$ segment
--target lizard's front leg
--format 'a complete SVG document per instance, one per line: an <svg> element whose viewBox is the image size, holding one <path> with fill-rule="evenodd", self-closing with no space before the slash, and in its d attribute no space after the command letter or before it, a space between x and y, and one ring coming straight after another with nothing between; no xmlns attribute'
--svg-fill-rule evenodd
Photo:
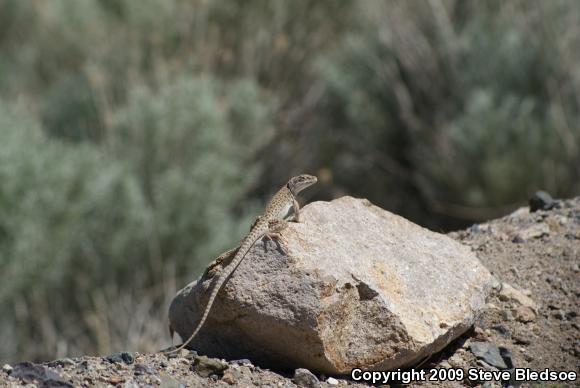
<svg viewBox="0 0 580 388"><path fill-rule="evenodd" d="M299 221L300 213L300 207L298 202L295 197L294 199L293 197L293 215L290 219L289 221L291 222L295 222L297 223L301 221Z"/></svg>

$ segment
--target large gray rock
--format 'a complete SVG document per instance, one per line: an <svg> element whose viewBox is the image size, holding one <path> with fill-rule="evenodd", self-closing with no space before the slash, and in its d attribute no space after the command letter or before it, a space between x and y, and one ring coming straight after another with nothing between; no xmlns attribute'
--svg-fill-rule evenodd
<svg viewBox="0 0 580 388"><path fill-rule="evenodd" d="M316 202L302 208L300 224L292 224L282 234L287 243L288 255L281 253L274 242L264 240L256 243L220 293L205 326L191 344L192 348L209 355L230 358L248 358L259 364L279 368L305 368L322 373L346 374L354 367L378 370L385 370L412 365L428 355L438 351L469 328L482 310L494 279L468 248L446 236L432 232L373 205L366 200L344 197L330 202ZM187 338L195 326L205 307L213 274L221 267L215 264L201 279L187 286L177 294L170 308L170 324L183 338Z"/></svg>

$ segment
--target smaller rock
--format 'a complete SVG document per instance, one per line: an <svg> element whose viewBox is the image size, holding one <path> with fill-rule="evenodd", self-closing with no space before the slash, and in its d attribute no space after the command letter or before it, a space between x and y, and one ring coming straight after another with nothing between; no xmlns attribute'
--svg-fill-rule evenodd
<svg viewBox="0 0 580 388"><path fill-rule="evenodd" d="M205 356L198 356L194 358L194 363L192 366L192 370L198 373L202 377L209 377L212 375L222 376L225 370L229 368L228 364L217 359L213 359Z"/></svg>
<svg viewBox="0 0 580 388"><path fill-rule="evenodd" d="M513 313L513 314L516 320L519 322L525 323L534 321L536 319L536 315L535 311L531 308L527 306L519 306L511 312Z"/></svg>
<svg viewBox="0 0 580 388"><path fill-rule="evenodd" d="M498 347L490 343L486 342L475 342L471 343L469 347L471 352L479 359L492 366L496 367L500 369L507 369L507 366L501 355Z"/></svg>
<svg viewBox="0 0 580 388"><path fill-rule="evenodd" d="M339 381L336 379L332 377L329 377L326 381L329 385L333 385L334 386L339 384Z"/></svg>
<svg viewBox="0 0 580 388"><path fill-rule="evenodd" d="M6 373L9 374L11 373L13 369L11 365L7 364L5 364L2 366L2 370Z"/></svg>
<svg viewBox="0 0 580 388"><path fill-rule="evenodd" d="M473 337L479 340L485 341L483 340L487 339L488 335L481 327L479 327L475 326L473 333Z"/></svg>
<svg viewBox="0 0 580 388"><path fill-rule="evenodd" d="M224 373L221 380L225 382L230 385L232 385L236 384L241 377L241 375L240 371L232 369L227 369Z"/></svg>
<svg viewBox="0 0 580 388"><path fill-rule="evenodd" d="M536 306L535 302L528 296L527 296L521 291L506 283L503 283L498 297L502 301L509 301L514 302L520 305L529 307L535 310Z"/></svg>
<svg viewBox="0 0 580 388"><path fill-rule="evenodd" d="M82 361L76 365L75 370L81 371L85 371L88 370L90 365L89 364L87 360L84 360Z"/></svg>
<svg viewBox="0 0 580 388"><path fill-rule="evenodd" d="M108 382L113 385L119 385L125 382L126 379L123 377L118 375L114 375L110 377L109 376Z"/></svg>
<svg viewBox="0 0 580 388"><path fill-rule="evenodd" d="M458 353L456 353L450 357L447 361L450 365L451 366L456 368L460 368L465 367L466 363L462 355Z"/></svg>
<svg viewBox="0 0 580 388"><path fill-rule="evenodd" d="M535 212L539 210L548 210L552 209L555 205L555 201L550 194L544 191L538 191L533 194L529 201L530 212Z"/></svg>
<svg viewBox="0 0 580 388"><path fill-rule="evenodd" d="M120 353L115 353L106 357L107 361L111 362L112 363L122 363L131 364L134 362L134 358L132 354L128 352L118 352Z"/></svg>
<svg viewBox="0 0 580 388"><path fill-rule="evenodd" d="M308 370L309 369L300 368L295 370L295 373L293 379L294 383L299 386L304 387L311 388L315 388L320 387L320 383L317 377Z"/></svg>

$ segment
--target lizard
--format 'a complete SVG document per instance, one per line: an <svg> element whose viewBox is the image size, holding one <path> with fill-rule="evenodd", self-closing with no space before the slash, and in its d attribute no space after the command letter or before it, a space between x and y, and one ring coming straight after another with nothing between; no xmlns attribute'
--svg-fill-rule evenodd
<svg viewBox="0 0 580 388"><path fill-rule="evenodd" d="M299 192L317 182L317 177L310 175L304 174L293 177L274 195L267 205L263 215L257 217L249 232L242 240L233 259L228 266L226 266L218 276L201 319L192 333L187 340L182 343L179 347L169 352L170 353L178 352L187 346L198 333L203 326L213 305L215 299L220 290L227 280L233 273L254 244L260 239L264 237L270 239L275 238L280 239L279 233L288 226L288 221L286 218L291 208L293 208L293 214L290 221L295 222L299 222L300 216L300 208L296 197ZM227 252L228 254L236 249Z"/></svg>

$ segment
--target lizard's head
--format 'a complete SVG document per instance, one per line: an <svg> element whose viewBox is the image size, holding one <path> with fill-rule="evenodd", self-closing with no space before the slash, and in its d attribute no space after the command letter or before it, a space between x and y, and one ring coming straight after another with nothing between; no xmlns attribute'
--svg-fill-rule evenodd
<svg viewBox="0 0 580 388"><path fill-rule="evenodd" d="M288 189L294 194L297 194L304 189L316 183L317 181L317 177L311 175L303 174L290 179L287 185Z"/></svg>

